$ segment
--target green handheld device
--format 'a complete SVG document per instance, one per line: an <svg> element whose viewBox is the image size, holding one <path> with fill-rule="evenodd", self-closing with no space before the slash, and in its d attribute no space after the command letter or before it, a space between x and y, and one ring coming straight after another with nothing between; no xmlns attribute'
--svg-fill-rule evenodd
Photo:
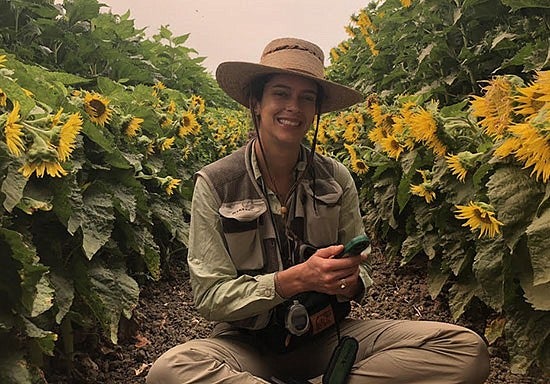
<svg viewBox="0 0 550 384"><path fill-rule="evenodd" d="M354 256L359 254L365 249L369 246L370 242L368 237L364 235L359 235L354 238L348 242L345 246L343 251L333 257L336 258L341 258L347 256Z"/></svg>

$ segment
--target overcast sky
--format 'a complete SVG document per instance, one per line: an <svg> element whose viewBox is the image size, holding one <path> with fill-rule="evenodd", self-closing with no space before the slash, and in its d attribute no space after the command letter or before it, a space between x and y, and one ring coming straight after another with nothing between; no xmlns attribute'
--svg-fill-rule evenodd
<svg viewBox="0 0 550 384"><path fill-rule="evenodd" d="M368 4L369 0L188 0L104 0L100 2L107 4L115 14L122 14L129 10L137 28L147 27L146 34L151 35L157 32L160 25L168 25L170 30L176 35L191 34L185 46L198 50L199 56L206 56L206 60L201 64L213 73L220 62L233 60L258 62L263 47L271 40L278 37L297 37L312 41L320 46L328 58L330 50L348 37L344 29L350 20L350 16Z"/></svg>

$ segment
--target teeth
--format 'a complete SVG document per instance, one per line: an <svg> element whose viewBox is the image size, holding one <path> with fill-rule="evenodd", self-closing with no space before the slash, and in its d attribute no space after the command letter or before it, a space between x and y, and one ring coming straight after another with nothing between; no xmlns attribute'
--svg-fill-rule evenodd
<svg viewBox="0 0 550 384"><path fill-rule="evenodd" d="M293 126L298 126L299 124L298 122L284 119L279 119L279 121L281 124Z"/></svg>

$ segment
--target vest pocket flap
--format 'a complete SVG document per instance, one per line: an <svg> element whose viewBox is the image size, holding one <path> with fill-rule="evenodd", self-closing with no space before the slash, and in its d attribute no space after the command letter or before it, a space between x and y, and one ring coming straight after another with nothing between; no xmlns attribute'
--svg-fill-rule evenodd
<svg viewBox="0 0 550 384"><path fill-rule="evenodd" d="M313 197L317 200L325 204L329 205L333 205L338 203L341 198L343 194L342 188L336 181L332 180L316 180L315 190L315 194L314 194L310 184L305 184L304 187L305 192L313 199Z"/></svg>
<svg viewBox="0 0 550 384"><path fill-rule="evenodd" d="M264 201L260 199L256 200L250 200L228 203L223 204L219 209L220 214L223 227L225 233L235 233L248 231L257 228L258 224L258 218L267 211L267 208Z"/></svg>

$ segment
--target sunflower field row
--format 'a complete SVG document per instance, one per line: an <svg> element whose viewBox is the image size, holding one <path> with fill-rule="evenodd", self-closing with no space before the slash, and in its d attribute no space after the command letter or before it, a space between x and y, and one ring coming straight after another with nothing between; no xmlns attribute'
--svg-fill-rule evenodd
<svg viewBox="0 0 550 384"><path fill-rule="evenodd" d="M145 279L159 279L164 262L173 257L185 257L193 172L243 144L249 130L243 111L205 109L205 102L200 95L188 95L166 88L163 84L127 86L99 77L95 86L84 89L74 85L87 83L86 79L64 73L51 72L35 66L23 64L11 55L0 53L0 188L2 199L0 238L3 304L0 315L0 382L26 383L39 376L34 370L44 366L44 356L72 356L75 330L101 328L107 338L116 344L120 317L130 318L138 300L139 286Z"/></svg>
<svg viewBox="0 0 550 384"><path fill-rule="evenodd" d="M512 372L523 373L536 364L548 373L550 369L550 222L548 181L550 176L550 55L550 2L543 0L379 0L371 2L352 17L345 29L349 37L331 51L332 64L328 68L328 78L357 87L370 99L351 114L333 116L323 127L338 126L339 130L326 129L324 151L340 158L356 173L367 228L373 237L381 240L387 256L399 258L404 265L418 255L429 258L428 276L431 295L447 297L454 318L458 319L472 301L483 303L495 313L487 319L486 338L490 344L502 337L508 346Z"/></svg>
<svg viewBox="0 0 550 384"><path fill-rule="evenodd" d="M545 66L549 29L539 27L549 19L542 0L457 0L452 2L388 0L376 2L350 18L350 38L334 50L329 75L363 90L368 100L348 111L324 116L320 126L318 150L342 161L355 174L367 230L385 248L384 253L405 263L427 255L430 294L447 296L454 319L458 319L473 301L480 301L493 311L484 335L491 344L502 336L509 347L513 372L525 373L532 364L550 371L550 207L550 73ZM116 48L106 48L93 67L106 69L89 74L61 49L37 66L28 63L28 57L39 57L40 48L58 46L48 39L57 27L72 38L75 47L86 47L91 40L104 45L106 31L135 40L136 31L128 27L128 16L97 15L97 0L66 1L67 18L49 24L34 2L23 0L26 32L38 21L49 34L36 37L40 44L17 40L23 29L13 32L10 49L0 52L0 263L4 272L0 291L5 299L0 310L0 382L38 383L51 360L65 360L69 366L75 353L73 339L82 333L100 329L105 337L116 344L122 318L131 318L143 281L159 279L170 258L185 258L193 173L202 166L240 147L249 137L248 115L244 111L216 107L226 102L204 99L195 84L186 88L185 68L168 87L151 75L136 61L117 67ZM156 38L184 44L164 27ZM95 29L82 31L81 15L89 13ZM119 77L139 73L145 80ZM392 51L391 44L408 44ZM168 50L157 56L171 58ZM196 68L188 73L198 79ZM0 25L8 13L0 14Z"/></svg>
<svg viewBox="0 0 550 384"><path fill-rule="evenodd" d="M526 84L518 77L498 77L488 83L483 96L474 96L468 101L452 106L440 108L437 102L418 103L419 97L403 96L390 105L379 103L374 96L353 111L332 116L322 123L319 135L319 151L340 158L354 173L359 190L365 225L370 235L386 246L383 252L389 258L398 257L404 265L416 257L427 256L429 291L433 299L445 290L453 318L457 320L465 311L472 300L480 300L496 313L486 325L485 336L490 344L504 336L509 348L512 372L525 373L534 362L548 371L550 335L550 184L550 72L540 72L532 83Z"/></svg>

